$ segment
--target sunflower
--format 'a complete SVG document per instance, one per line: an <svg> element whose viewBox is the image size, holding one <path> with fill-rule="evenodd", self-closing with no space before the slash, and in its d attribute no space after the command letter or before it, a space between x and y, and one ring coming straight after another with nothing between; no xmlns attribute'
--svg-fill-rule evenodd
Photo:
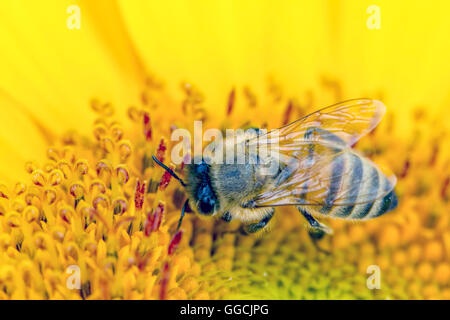
<svg viewBox="0 0 450 320"><path fill-rule="evenodd" d="M0 69L1 145L0 186L0 299L424 299L450 299L450 188L448 128L449 115L445 108L448 101L450 43L443 41L450 27L445 15L449 6L445 1L429 5L415 1L407 5L378 0L379 29L368 28L366 22L372 15L369 1L281 1L173 2L123 1L63 1L17 1L0 3ZM380 218L362 223L327 221L336 233L317 242L322 250L313 244L299 214L288 208L280 210L269 232L255 236L240 235L238 222L225 223L188 214L180 231L175 230L185 196L177 182L152 162L152 154L167 162L174 143L168 138L177 127L192 130L194 120L202 119L209 128L235 128L247 125L276 128L324 106L358 96L370 96L386 103L389 112L379 128L356 144L356 148L398 176L399 209ZM79 28L68 28L68 19L79 18ZM170 167L182 175L184 165ZM377 272L377 286L370 286Z"/></svg>

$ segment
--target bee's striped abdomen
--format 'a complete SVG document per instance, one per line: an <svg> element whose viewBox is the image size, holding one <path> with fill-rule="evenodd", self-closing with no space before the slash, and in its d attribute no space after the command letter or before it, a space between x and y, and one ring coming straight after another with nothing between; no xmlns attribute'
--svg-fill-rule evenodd
<svg viewBox="0 0 450 320"><path fill-rule="evenodd" d="M381 215L393 209L397 206L397 199L394 191L389 192L387 195L383 196L385 192L390 190L391 184L387 177L380 171L369 161L352 152L345 152L335 158L331 167L331 175L328 193L325 200L326 205L317 209L320 214L332 216L347 219L357 219L362 220L371 219ZM366 202L366 199L374 199L378 200ZM335 206L333 202L339 203Z"/></svg>
<svg viewBox="0 0 450 320"><path fill-rule="evenodd" d="M342 174L344 171L346 166L348 165L348 161L346 155L348 154L344 153L337 156L333 161L331 168L331 175L328 193L325 200L326 205L321 208L320 211L321 214L328 214L333 207L333 203L341 187L343 180Z"/></svg>
<svg viewBox="0 0 450 320"><path fill-rule="evenodd" d="M370 192L373 193L377 193L380 185L380 176L378 170L372 166L366 164L363 168L363 170L366 173L364 182L360 182L360 187L366 194ZM375 201L365 203L361 204L356 204L352 212L347 218L352 219L365 219L368 215L374 205Z"/></svg>
<svg viewBox="0 0 450 320"><path fill-rule="evenodd" d="M371 165L367 160L365 168L371 168L371 170L375 170L378 173L371 176L375 177L369 181L365 182L363 188L367 188L366 193L376 192L377 196L377 200L364 204L360 204L356 205L353 214L348 218L353 219L360 219L365 220L374 218L394 209L397 207L397 198L394 190L393 190L386 194L384 194L392 188L391 183L386 176L377 169Z"/></svg>
<svg viewBox="0 0 450 320"><path fill-rule="evenodd" d="M348 183L350 187L348 198L348 203L353 203L357 202L358 197L361 183L363 176L363 163L360 158L360 157L354 154L350 154L350 158L348 162L351 167L352 172L351 177L346 183ZM354 209L355 205L349 205L345 206L336 207L336 212L333 214L337 217L341 217L344 218L350 216Z"/></svg>

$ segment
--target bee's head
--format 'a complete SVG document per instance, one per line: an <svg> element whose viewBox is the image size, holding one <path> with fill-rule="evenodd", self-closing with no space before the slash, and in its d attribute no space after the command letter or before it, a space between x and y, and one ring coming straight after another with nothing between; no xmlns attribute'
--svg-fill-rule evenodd
<svg viewBox="0 0 450 320"><path fill-rule="evenodd" d="M194 159L194 164L186 164L187 178L187 184L179 177L175 173L175 172L161 162L154 156L152 156L154 161L168 172L184 186L188 194L188 198L183 207L178 225L177 230L180 228L186 209L189 205L189 201L191 203L190 207L201 214L206 215L212 215L215 213L218 206L218 201L212 186L209 173L210 167L202 158L198 158Z"/></svg>
<svg viewBox="0 0 450 320"><path fill-rule="evenodd" d="M187 180L188 182L186 187L190 198L192 199L191 204L198 213L205 215L212 215L215 213L218 206L218 201L212 183L210 173L210 165L201 157L196 157L192 164L186 165Z"/></svg>

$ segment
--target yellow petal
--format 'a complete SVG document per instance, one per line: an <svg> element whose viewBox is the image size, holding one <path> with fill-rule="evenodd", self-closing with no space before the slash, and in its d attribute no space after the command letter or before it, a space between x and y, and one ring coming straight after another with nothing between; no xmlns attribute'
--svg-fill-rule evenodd
<svg viewBox="0 0 450 320"><path fill-rule="evenodd" d="M1 2L0 7L0 39L1 44L0 57L0 90L17 102L16 107L9 104L0 105L2 121L9 122L8 133L0 136L2 152L16 148L17 152L9 153L13 169L9 165L2 166L2 170L12 177L24 171L15 169L23 167L23 161L12 155L18 153L30 160L37 158L33 148L29 148L30 143L23 142L33 136L31 140L38 139L35 126L38 122L49 131L59 134L68 129L76 129L82 132L89 132L93 118L88 101L95 96L118 106L118 110L123 114L128 104L135 102L138 96L139 85L143 81L145 73L131 45L121 22L120 14L115 4L109 1L79 1L81 29L68 29L67 20L72 14L66 10L74 1L48 1L48 3L31 1L15 2ZM23 120L13 122L11 113ZM2 161L10 162L3 157ZM46 148L40 148L42 153Z"/></svg>
<svg viewBox="0 0 450 320"><path fill-rule="evenodd" d="M18 100L33 114L55 132L59 133L68 128L76 128L80 130L88 130L92 119L88 102L93 97L101 97L102 100L109 101L122 107L136 100L139 82L143 80L143 71L129 44L126 32L120 24L120 15L113 3L102 1L83 1L79 4L81 15L81 28L70 30L67 25L67 20L70 16L66 9L74 2L70 1L51 1L47 4L40 2L26 1L21 4L17 2L1 2L0 7L0 36L2 47L0 54L0 87Z"/></svg>

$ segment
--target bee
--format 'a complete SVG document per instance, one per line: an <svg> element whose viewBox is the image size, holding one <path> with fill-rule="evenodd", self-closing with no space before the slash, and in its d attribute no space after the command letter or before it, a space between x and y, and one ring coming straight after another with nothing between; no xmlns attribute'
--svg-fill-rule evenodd
<svg viewBox="0 0 450 320"><path fill-rule="evenodd" d="M219 216L226 222L238 219L245 223L245 233L254 233L266 227L275 213L275 208L283 206L295 206L304 217L313 231L320 235L333 232L330 228L316 219L323 217L331 217L350 220L366 220L374 218L394 209L398 203L394 188L396 181L395 176L388 177L370 160L351 148L359 139L374 129L382 119L386 109L382 102L370 99L352 99L321 109L283 127L264 133L257 130L238 139L226 139L222 145L216 146L214 142L206 148L211 150L203 155L195 157L193 163L186 165L185 181L180 178L169 168L153 157L154 161L172 174L185 188L188 196L182 210L178 225L178 229L188 206L201 215ZM235 155L231 163L211 163L209 156L213 157L220 151L230 154L239 147L242 152ZM239 155L245 155L245 161L239 161Z"/></svg>

